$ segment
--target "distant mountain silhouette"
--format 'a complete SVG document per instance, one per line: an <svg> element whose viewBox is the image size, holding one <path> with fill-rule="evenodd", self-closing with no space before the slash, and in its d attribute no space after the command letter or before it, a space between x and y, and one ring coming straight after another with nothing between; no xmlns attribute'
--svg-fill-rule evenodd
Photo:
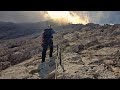
<svg viewBox="0 0 120 90"><path fill-rule="evenodd" d="M46 21L33 23L19 23L5 22L0 21L0 40L11 39L20 37L24 36L31 35L38 33L39 33L49 25L53 25L51 26L55 27L53 26L57 26L60 25L56 23L51 20Z"/></svg>

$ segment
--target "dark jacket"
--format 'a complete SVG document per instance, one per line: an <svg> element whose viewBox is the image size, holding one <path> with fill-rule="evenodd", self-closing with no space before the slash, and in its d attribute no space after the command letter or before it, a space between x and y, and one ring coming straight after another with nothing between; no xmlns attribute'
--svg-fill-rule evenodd
<svg viewBox="0 0 120 90"><path fill-rule="evenodd" d="M53 34L56 32L51 28L49 29L44 29L44 31L42 35L42 44L46 42L50 42L52 40L53 36Z"/></svg>

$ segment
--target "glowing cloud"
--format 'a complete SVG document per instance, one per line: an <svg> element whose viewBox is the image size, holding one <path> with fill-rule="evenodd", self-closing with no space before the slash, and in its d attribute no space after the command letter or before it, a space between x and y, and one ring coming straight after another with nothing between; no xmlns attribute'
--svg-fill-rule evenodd
<svg viewBox="0 0 120 90"><path fill-rule="evenodd" d="M47 14L48 17L56 22L65 23L79 24L85 24L89 23L89 20L87 16L83 16L81 17L76 14L76 13L68 11L47 11L46 10ZM45 17L46 17L46 16L45 15Z"/></svg>

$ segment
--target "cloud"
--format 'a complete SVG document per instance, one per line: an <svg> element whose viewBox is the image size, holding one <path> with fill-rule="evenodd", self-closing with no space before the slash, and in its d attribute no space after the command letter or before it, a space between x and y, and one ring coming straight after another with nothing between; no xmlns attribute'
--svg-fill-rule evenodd
<svg viewBox="0 0 120 90"><path fill-rule="evenodd" d="M43 21L49 19L47 16L47 13L44 11L0 11L0 21L4 21L17 22L36 22ZM86 16L88 17L90 22L93 23L97 23L101 24L110 23L116 24L117 22L119 25L120 21L120 11L70 11L72 16L73 13L75 13L81 17L81 18L85 18L82 16Z"/></svg>
<svg viewBox="0 0 120 90"><path fill-rule="evenodd" d="M42 20L43 20L42 15L40 12L36 11L0 11L0 21L4 21L17 22L38 22Z"/></svg>

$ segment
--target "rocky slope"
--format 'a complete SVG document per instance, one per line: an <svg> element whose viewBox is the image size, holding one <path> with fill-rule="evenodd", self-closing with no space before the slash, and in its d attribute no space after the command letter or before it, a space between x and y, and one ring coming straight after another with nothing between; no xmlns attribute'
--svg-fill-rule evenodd
<svg viewBox="0 0 120 90"><path fill-rule="evenodd" d="M57 33L54 37L54 44L60 44L62 49L62 62L66 71L65 70L63 79L83 79L87 78L94 79L119 79L120 77L120 25L106 25L100 26L102 25L95 24L89 23L91 24L83 25L78 25L80 24L72 25L68 25L64 26L56 27L59 33ZM0 78L5 79L3 78L16 79L40 79L37 69L40 63L41 59L41 54L40 56L41 48L42 47L39 47L40 40L39 42L40 38L38 35L38 37L30 39L25 39L29 41L27 41L20 46L17 47L19 47L18 51L17 51L14 51L16 47L12 48L14 54L18 54L14 59L12 58L10 62L9 59L6 60L10 63L14 61L16 62L19 61L18 58L21 62L16 63L12 65L10 64L7 69L5 67L5 70L1 70L0 74ZM17 57L20 56L18 52L22 52L21 49L22 47L24 51L25 47L25 45L29 52L30 51L34 51L36 52L35 53L31 55L27 55L31 57L22 59L19 58L21 58L27 54L23 54L23 56ZM54 49L54 56L56 59L56 49ZM4 44L0 46L3 47L7 44ZM28 49L28 44L31 49L32 50ZM8 51L8 48L3 48ZM1 54L1 57L5 56ZM3 60L5 60L4 59L0 59ZM6 66L5 63L4 66ZM35 49L36 46L36 50Z"/></svg>

